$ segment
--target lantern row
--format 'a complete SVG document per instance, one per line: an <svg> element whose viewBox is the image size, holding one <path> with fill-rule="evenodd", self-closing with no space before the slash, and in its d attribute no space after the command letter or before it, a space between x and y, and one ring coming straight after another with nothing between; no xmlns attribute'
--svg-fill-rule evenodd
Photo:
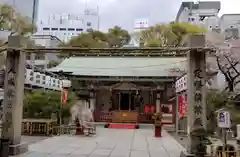
<svg viewBox="0 0 240 157"><path fill-rule="evenodd" d="M175 87L176 93L179 93L187 90L187 76L185 73L185 75L179 78L175 83Z"/></svg>
<svg viewBox="0 0 240 157"><path fill-rule="evenodd" d="M63 79L65 80L47 74L45 73L33 71L32 69L26 69L25 72L25 84L28 84L34 86L48 89L52 90L56 90L61 91L63 87L64 88L67 88L71 86L71 81L69 80Z"/></svg>

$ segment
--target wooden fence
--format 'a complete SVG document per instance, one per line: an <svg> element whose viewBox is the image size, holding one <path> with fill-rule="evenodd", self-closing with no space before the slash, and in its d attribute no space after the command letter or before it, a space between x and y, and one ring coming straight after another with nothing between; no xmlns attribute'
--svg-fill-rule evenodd
<svg viewBox="0 0 240 157"><path fill-rule="evenodd" d="M56 125L57 127L57 122L56 120L48 119L23 119L22 124L22 134L25 135L42 135L49 136L51 133L52 135L53 129Z"/></svg>

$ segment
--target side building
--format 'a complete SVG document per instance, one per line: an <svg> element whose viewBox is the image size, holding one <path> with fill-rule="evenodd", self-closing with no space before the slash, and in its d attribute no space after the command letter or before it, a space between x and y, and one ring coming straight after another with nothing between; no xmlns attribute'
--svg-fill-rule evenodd
<svg viewBox="0 0 240 157"><path fill-rule="evenodd" d="M176 17L176 21L179 22L190 22L195 24L204 26L210 29L219 29L219 20L218 14L221 8L221 4L220 1L206 1L196 2L191 1L187 2L182 2L182 3Z"/></svg>
<svg viewBox="0 0 240 157"><path fill-rule="evenodd" d="M240 14L223 14L220 19L220 25L221 29L225 36L226 41L227 40L231 38L235 38L235 39L240 37Z"/></svg>
<svg viewBox="0 0 240 157"><path fill-rule="evenodd" d="M60 60L57 54L47 53L45 54L27 55L26 58L27 63L34 66L42 69L46 69L50 67L48 66L51 61L58 62L60 62ZM58 45L62 43L62 42L58 37L49 35L40 35L34 34L36 35L32 35L31 38L37 46L39 46L49 48L54 48L58 46Z"/></svg>
<svg viewBox="0 0 240 157"><path fill-rule="evenodd" d="M206 28L210 31L211 31L224 34L226 40L228 40L232 38L236 39L240 37L240 14L224 14L220 17L219 18L218 14L221 8L221 4L220 1L206 1L196 2L190 1L188 2L182 2L182 3L176 17L176 21L179 22L189 22L202 26Z"/></svg>

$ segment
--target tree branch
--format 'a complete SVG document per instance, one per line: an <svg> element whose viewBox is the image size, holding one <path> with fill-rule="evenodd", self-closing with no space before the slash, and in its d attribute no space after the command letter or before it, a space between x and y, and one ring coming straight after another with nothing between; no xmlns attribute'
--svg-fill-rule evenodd
<svg viewBox="0 0 240 157"><path fill-rule="evenodd" d="M220 61L218 56L214 56L216 57L217 64L220 71L222 72L226 79L226 81L230 81L231 79L231 77L230 79L227 73L227 71L226 73L220 64Z"/></svg>
<svg viewBox="0 0 240 157"><path fill-rule="evenodd" d="M224 56L227 60L229 63L231 68L235 71L237 75L234 77L232 78L235 79L239 76L240 76L240 74L236 68L235 66L240 63L237 61L233 64L230 60L225 54Z"/></svg>
<svg viewBox="0 0 240 157"><path fill-rule="evenodd" d="M234 83L235 86L240 83L240 80L239 80Z"/></svg>

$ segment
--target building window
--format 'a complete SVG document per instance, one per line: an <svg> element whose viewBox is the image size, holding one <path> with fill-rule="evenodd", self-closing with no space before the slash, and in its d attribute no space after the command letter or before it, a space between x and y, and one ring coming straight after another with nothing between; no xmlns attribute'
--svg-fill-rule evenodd
<svg viewBox="0 0 240 157"><path fill-rule="evenodd" d="M75 29L73 28L68 28L68 31L75 31Z"/></svg>
<svg viewBox="0 0 240 157"><path fill-rule="evenodd" d="M44 27L43 29L44 31L49 30L51 29L47 27Z"/></svg>
<svg viewBox="0 0 240 157"><path fill-rule="evenodd" d="M87 26L90 27L92 25L91 22L87 22Z"/></svg>
<svg viewBox="0 0 240 157"><path fill-rule="evenodd" d="M60 28L60 31L66 31L66 28Z"/></svg>
<svg viewBox="0 0 240 157"><path fill-rule="evenodd" d="M36 54L35 59L36 60L45 60L45 55L43 54Z"/></svg>
<svg viewBox="0 0 240 157"><path fill-rule="evenodd" d="M26 55L26 60L31 60L31 55L29 54Z"/></svg>
<svg viewBox="0 0 240 157"><path fill-rule="evenodd" d="M51 28L52 31L57 31L59 29L57 28Z"/></svg>
<svg viewBox="0 0 240 157"><path fill-rule="evenodd" d="M83 31L83 29L81 28L77 28L76 31Z"/></svg>

